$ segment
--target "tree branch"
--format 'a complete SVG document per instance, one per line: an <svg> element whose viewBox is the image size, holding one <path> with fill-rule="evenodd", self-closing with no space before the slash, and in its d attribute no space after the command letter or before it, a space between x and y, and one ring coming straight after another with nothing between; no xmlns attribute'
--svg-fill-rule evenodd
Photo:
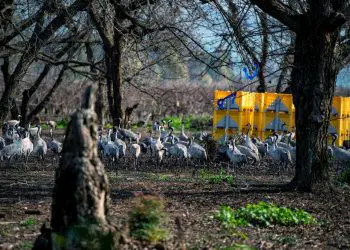
<svg viewBox="0 0 350 250"><path fill-rule="evenodd" d="M301 21L297 18L301 16L298 13L291 9L280 1L278 0L251 0L252 4L256 5L262 10L270 15L288 27L293 31L296 32L298 31L299 23Z"/></svg>

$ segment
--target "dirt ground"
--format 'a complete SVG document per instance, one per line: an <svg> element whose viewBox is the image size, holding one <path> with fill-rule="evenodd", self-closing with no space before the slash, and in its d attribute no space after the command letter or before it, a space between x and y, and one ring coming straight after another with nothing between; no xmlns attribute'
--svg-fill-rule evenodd
<svg viewBox="0 0 350 250"><path fill-rule="evenodd" d="M179 176L175 176L173 168L167 167L161 170L155 170L145 158L138 172L129 167L130 161L122 162L118 176L113 168L107 168L110 183L111 195L111 204L110 219L121 229L126 222L133 198L140 193L162 195L166 202L166 211L169 215L168 226L171 230L171 238L164 244L167 249L179 249L179 233L174 218L179 218L184 232L184 240L188 249L224 249L235 243L246 244L261 249L350 249L350 190L345 187L339 187L339 193L328 193L312 194L282 191L278 185L290 180L292 173L281 176L276 176L276 166L267 163L260 166L247 166L236 170L235 185L225 183L217 184L210 184L201 178L192 178L191 171L182 170ZM24 171L23 164L19 163L1 163L0 168L0 249L31 249L33 241L37 236L43 223L49 225L51 196L54 180L54 170L58 163L51 156L43 162L37 163L32 158L28 170ZM251 227L240 228L233 234L223 229L218 222L211 217L221 204L226 204L235 208L260 201L273 202L279 205L306 210L318 219L317 225L288 227L280 226L272 226L267 228ZM206 167L216 170L225 166L225 164L217 164Z"/></svg>

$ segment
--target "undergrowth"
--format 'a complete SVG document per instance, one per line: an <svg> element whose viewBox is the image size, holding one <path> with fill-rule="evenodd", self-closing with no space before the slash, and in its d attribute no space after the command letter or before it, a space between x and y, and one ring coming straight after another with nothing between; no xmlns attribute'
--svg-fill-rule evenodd
<svg viewBox="0 0 350 250"><path fill-rule="evenodd" d="M162 199L158 197L152 196L141 196L136 198L134 206L129 213L129 224L130 236L138 240L144 241L148 243L154 243L166 240L168 238L169 234L168 230L164 227L167 217L164 211L164 203Z"/></svg>
<svg viewBox="0 0 350 250"><path fill-rule="evenodd" d="M37 224L37 220L35 218L31 217L27 219L21 223L21 226L26 227L28 227L33 226Z"/></svg>
<svg viewBox="0 0 350 250"><path fill-rule="evenodd" d="M202 169L200 170L199 171L199 178L205 181L210 184L219 184L226 183L232 185L235 183L234 179L235 178L231 175L226 174L224 170L221 169L219 173L220 174L214 174L209 172L209 171Z"/></svg>
<svg viewBox="0 0 350 250"><path fill-rule="evenodd" d="M172 120L172 127L176 130L180 130L182 126L182 122L184 123L185 127L186 130L193 129L198 130L202 130L210 128L211 124L211 118L209 115L205 115L197 116L189 115L191 116L185 116L184 118L172 116L165 117L164 121Z"/></svg>
<svg viewBox="0 0 350 250"><path fill-rule="evenodd" d="M347 167L340 173L339 180L341 183L345 183L350 185L350 167Z"/></svg>
<svg viewBox="0 0 350 250"><path fill-rule="evenodd" d="M257 203L259 204L249 204L245 207L242 207L234 211L231 207L225 205L220 207L219 211L215 214L214 218L221 222L225 227L229 228L233 228L241 226L254 226L256 225L265 227L272 225L280 225L289 226L301 224L307 225L310 224L314 224L316 221L314 217L307 212L303 210L297 209L293 210L289 208L276 206L278 205L262 202Z"/></svg>
<svg viewBox="0 0 350 250"><path fill-rule="evenodd" d="M56 128L61 129L65 129L67 126L69 122L69 119L67 118L63 118L61 121L57 122Z"/></svg>

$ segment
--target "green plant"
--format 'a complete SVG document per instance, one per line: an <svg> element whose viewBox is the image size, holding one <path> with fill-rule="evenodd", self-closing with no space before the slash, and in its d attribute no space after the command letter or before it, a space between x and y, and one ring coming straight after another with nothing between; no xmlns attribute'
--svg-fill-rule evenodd
<svg viewBox="0 0 350 250"><path fill-rule="evenodd" d="M196 130L209 129L211 125L212 121L212 117L208 115L204 115L198 116L189 115L182 118L180 117L172 116L168 116L164 118L165 121L172 120L172 127L176 130L180 130L182 126L182 122L184 123L186 131L187 130L191 129Z"/></svg>
<svg viewBox="0 0 350 250"><path fill-rule="evenodd" d="M62 120L57 123L56 128L63 129L65 129L67 126L69 122L70 121L66 118L63 118Z"/></svg>
<svg viewBox="0 0 350 250"><path fill-rule="evenodd" d="M213 174L203 169L199 170L199 178L209 183L210 184L217 184L226 183L232 185L234 184L234 177L231 175L226 174L224 170L221 169L219 173L220 174Z"/></svg>
<svg viewBox="0 0 350 250"><path fill-rule="evenodd" d="M136 198L135 203L133 209L129 213L129 224L130 236L138 240L145 241L149 243L154 243L168 239L169 234L168 230L164 226L167 217L164 211L164 204L162 199L158 197L152 196L141 196Z"/></svg>
<svg viewBox="0 0 350 250"><path fill-rule="evenodd" d="M24 227L29 227L37 224L37 220L35 218L31 217L30 216L27 220L23 221L20 225Z"/></svg>
<svg viewBox="0 0 350 250"><path fill-rule="evenodd" d="M289 208L284 207L280 207L276 205L268 203L262 202L257 203L259 204L249 204L245 207L242 207L236 210L234 210L228 206L221 206L219 210L214 217L222 223L226 227L232 227L253 225L266 226L276 224L288 226L300 224L308 225L316 222L315 218L307 212L303 210L297 209L293 210Z"/></svg>
<svg viewBox="0 0 350 250"><path fill-rule="evenodd" d="M162 174L158 176L158 180L161 181L169 181L170 180L170 176L163 174Z"/></svg>

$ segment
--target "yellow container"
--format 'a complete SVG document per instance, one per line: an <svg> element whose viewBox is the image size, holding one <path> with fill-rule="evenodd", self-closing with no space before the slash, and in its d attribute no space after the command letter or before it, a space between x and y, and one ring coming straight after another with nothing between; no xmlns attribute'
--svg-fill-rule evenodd
<svg viewBox="0 0 350 250"><path fill-rule="evenodd" d="M218 101L230 95L233 92L227 91L216 90L214 94L214 107L213 130L214 139L218 140L224 138L226 123L228 126L228 135L232 135L238 132L247 132L247 123L252 125L251 135L259 137L263 139L272 134L273 131L282 131L285 129L292 130L295 126L295 108L293 104L293 100L292 95L288 94L270 93L253 93L240 91L236 93L235 99L226 100L220 107ZM350 97L334 97L333 102L329 129L329 133L338 133L339 136L336 145L341 146L344 140L350 140ZM282 128L283 123L287 125ZM229 108L227 111L227 104Z"/></svg>

